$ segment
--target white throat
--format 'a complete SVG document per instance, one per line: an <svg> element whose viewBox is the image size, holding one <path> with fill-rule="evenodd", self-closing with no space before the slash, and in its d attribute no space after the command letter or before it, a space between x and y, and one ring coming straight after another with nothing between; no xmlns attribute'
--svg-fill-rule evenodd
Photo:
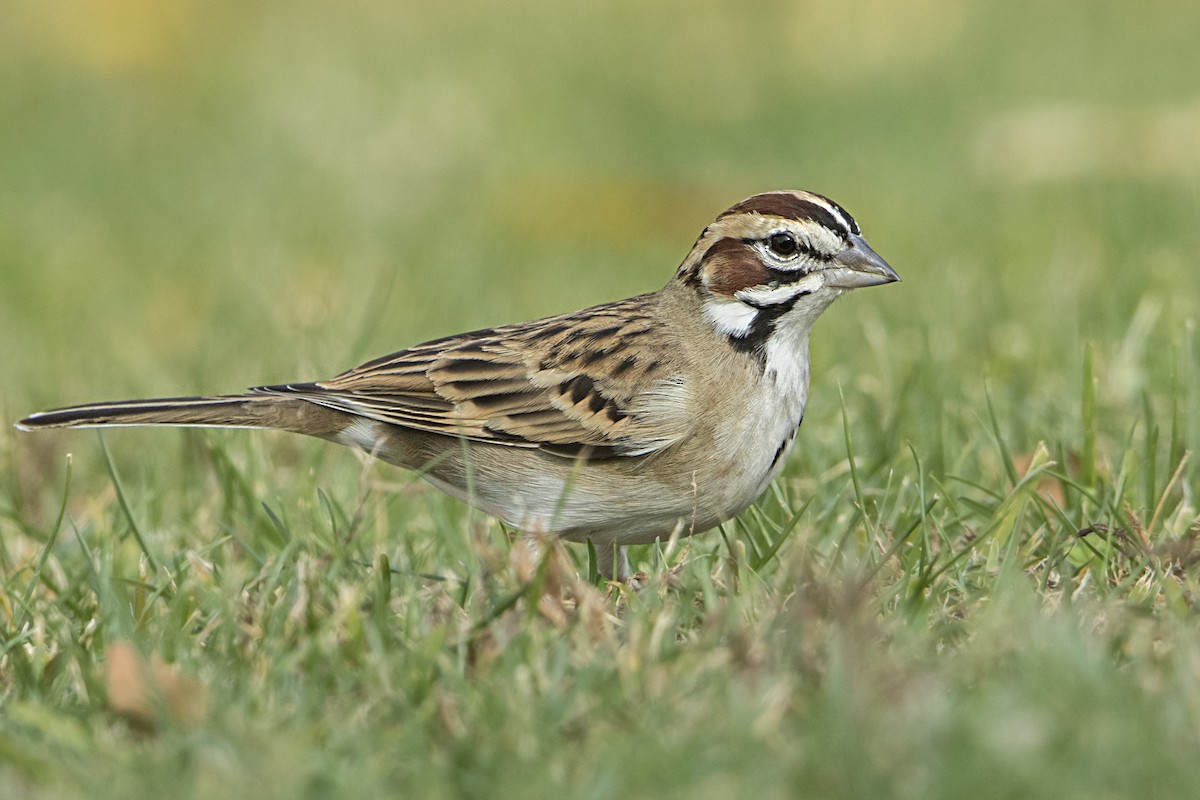
<svg viewBox="0 0 1200 800"><path fill-rule="evenodd" d="M776 400L781 411L780 424L793 427L799 424L806 403L810 374L809 344L810 324L790 325L786 324L777 327L765 344L764 390L776 394Z"/></svg>

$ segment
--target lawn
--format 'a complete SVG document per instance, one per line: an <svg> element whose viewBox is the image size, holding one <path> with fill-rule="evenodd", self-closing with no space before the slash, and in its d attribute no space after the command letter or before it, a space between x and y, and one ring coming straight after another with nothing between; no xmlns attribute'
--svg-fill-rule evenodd
<svg viewBox="0 0 1200 800"><path fill-rule="evenodd" d="M0 28L0 798L629 797L1100 798L1200 796L1200 341L1200 72L1200 4L881 0L741 4L382 3L17 0ZM809 408L788 468L754 507L716 532L634 550L644 589L589 583L583 548L527 541L400 471L315 440L264 432L134 430L19 433L10 424L33 410L88 400L186 394L321 377L421 340L634 295L663 285L711 217L748 194L776 188L812 188L846 205L904 282L843 298L815 326Z"/></svg>

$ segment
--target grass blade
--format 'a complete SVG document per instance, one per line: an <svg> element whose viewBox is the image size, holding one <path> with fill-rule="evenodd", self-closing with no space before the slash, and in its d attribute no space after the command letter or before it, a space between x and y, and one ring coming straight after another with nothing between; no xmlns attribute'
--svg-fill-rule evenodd
<svg viewBox="0 0 1200 800"><path fill-rule="evenodd" d="M141 551L152 568L157 571L159 567L157 559L153 555L150 550L130 506L114 463L102 434L98 433L98 438L108 473L114 487L120 508Z"/></svg>

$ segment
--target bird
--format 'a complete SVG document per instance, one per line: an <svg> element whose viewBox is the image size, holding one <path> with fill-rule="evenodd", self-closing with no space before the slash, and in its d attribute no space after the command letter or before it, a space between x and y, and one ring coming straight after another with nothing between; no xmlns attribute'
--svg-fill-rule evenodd
<svg viewBox="0 0 1200 800"><path fill-rule="evenodd" d="M259 386L238 394L100 402L34 413L16 424L21 430L121 426L178 426L274 429L299 433L360 449L387 463L414 471L430 484L518 530L592 544L599 575L616 582L633 579L626 547L708 531L748 508L782 471L804 414L810 378L809 340L813 323L836 299L851 290L899 281L899 275L867 243L856 221L839 203L812 191L784 190L756 194L725 210L705 227L670 280L660 290L551 317L446 336L376 358L326 380Z"/></svg>

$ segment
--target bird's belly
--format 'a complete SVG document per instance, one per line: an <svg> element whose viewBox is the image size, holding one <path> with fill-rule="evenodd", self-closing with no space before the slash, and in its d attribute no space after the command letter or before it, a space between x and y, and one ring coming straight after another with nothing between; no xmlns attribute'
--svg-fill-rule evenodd
<svg viewBox="0 0 1200 800"><path fill-rule="evenodd" d="M710 479L710 487L714 497L714 505L720 508L721 522L742 512L759 498L781 471L794 443L799 423L788 420L764 426L753 434L749 434L719 461L724 467Z"/></svg>
<svg viewBox="0 0 1200 800"><path fill-rule="evenodd" d="M459 482L450 482L426 473L425 479L439 489L521 530L557 534L574 541L592 540L599 544L615 543L622 544L647 543L670 535L677 526L687 527L684 536L694 532L686 521L693 516L691 493L644 478L610 478L595 486L593 480L571 482L551 473L541 472L527 476L526 480L501 483L473 480L469 490ZM705 518L708 528L716 523Z"/></svg>
<svg viewBox="0 0 1200 800"><path fill-rule="evenodd" d="M796 428L790 424L786 433L773 425L741 441L734 451L715 459L711 453L664 453L650 464L640 459L610 459L580 464L535 451L526 451L528 458L507 458L493 470L486 456L474 460L469 481L462 466L450 465L425 471L423 477L437 488L521 530L557 534L571 541L591 540L598 545L648 543L674 535L687 536L708 530L737 515L757 499L783 464Z"/></svg>

